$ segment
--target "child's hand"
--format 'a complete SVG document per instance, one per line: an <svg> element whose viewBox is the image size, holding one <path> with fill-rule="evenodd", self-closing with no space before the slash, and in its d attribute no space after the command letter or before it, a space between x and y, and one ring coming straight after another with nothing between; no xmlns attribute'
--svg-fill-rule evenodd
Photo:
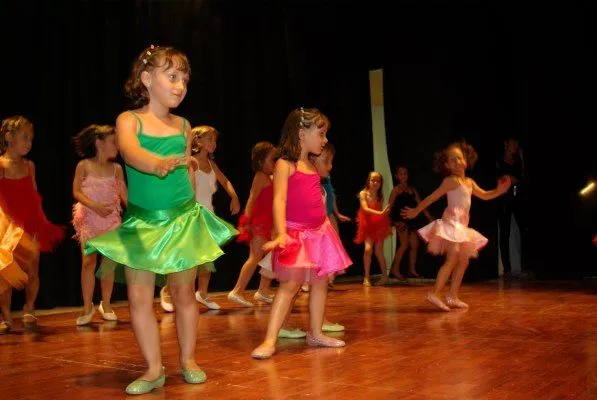
<svg viewBox="0 0 597 400"><path fill-rule="evenodd" d="M511 179L508 175L501 177L498 181L498 191L502 194L506 193L509 189L512 183Z"/></svg>
<svg viewBox="0 0 597 400"><path fill-rule="evenodd" d="M416 218L419 213L415 208L406 207L401 210L401 216L404 218L408 219L412 219Z"/></svg>
<svg viewBox="0 0 597 400"><path fill-rule="evenodd" d="M238 198L237 197L233 197L235 198L232 198L230 206L230 211L232 215L236 215L240 210L240 203Z"/></svg>
<svg viewBox="0 0 597 400"><path fill-rule="evenodd" d="M339 215L338 213L337 218L340 222L350 222L351 220L351 218L347 216L340 214Z"/></svg>
<svg viewBox="0 0 597 400"><path fill-rule="evenodd" d="M391 206L389 204L383 209L382 213L383 215L387 215L389 214L391 210Z"/></svg>
<svg viewBox="0 0 597 400"><path fill-rule="evenodd" d="M97 213L98 215L102 217L106 217L113 213L114 210L111 203L96 203L93 208L93 211Z"/></svg>
<svg viewBox="0 0 597 400"><path fill-rule="evenodd" d="M286 240L286 235L279 235L273 240L265 243L262 247L262 248L266 254L267 253L279 247L283 247L286 243L287 239Z"/></svg>
<svg viewBox="0 0 597 400"><path fill-rule="evenodd" d="M154 169L154 173L161 177L167 176L166 175L180 165L186 163L186 157L167 157L169 158L164 158L160 160L157 164Z"/></svg>

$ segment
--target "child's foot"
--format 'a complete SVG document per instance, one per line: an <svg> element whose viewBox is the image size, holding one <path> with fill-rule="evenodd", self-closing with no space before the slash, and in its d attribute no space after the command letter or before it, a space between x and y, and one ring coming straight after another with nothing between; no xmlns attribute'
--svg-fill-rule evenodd
<svg viewBox="0 0 597 400"><path fill-rule="evenodd" d="M37 318L35 315L35 311L32 309L28 309L24 308L23 311L24 313L22 319L23 319L23 323L27 325L36 325L37 323Z"/></svg>
<svg viewBox="0 0 597 400"><path fill-rule="evenodd" d="M254 300L264 302L268 304L272 304L273 302L273 295L271 295L265 294L258 290L254 295Z"/></svg>
<svg viewBox="0 0 597 400"><path fill-rule="evenodd" d="M103 301L99 304L98 310L102 316L103 319L107 321L116 321L118 320L117 316L109 304L106 308L105 306L104 308Z"/></svg>
<svg viewBox="0 0 597 400"><path fill-rule="evenodd" d="M405 278L402 274L399 273L397 269L392 268L390 271L391 274L397 279L404 282Z"/></svg>
<svg viewBox="0 0 597 400"><path fill-rule="evenodd" d="M444 311L450 311L450 308L438 297L433 293L429 292L426 297L429 302L434 305L438 308Z"/></svg>
<svg viewBox="0 0 597 400"><path fill-rule="evenodd" d="M190 362L181 363L181 373L186 383L195 384L199 384L205 382L207 378L206 374L201 369L194 360L188 361Z"/></svg>
<svg viewBox="0 0 597 400"><path fill-rule="evenodd" d="M281 328L278 334L278 338L297 339L303 338L306 337L306 332L305 332L298 328L291 330Z"/></svg>
<svg viewBox="0 0 597 400"><path fill-rule="evenodd" d="M165 285L160 291L160 303L163 310L167 312L173 312L174 310L174 304L173 304L171 296Z"/></svg>
<svg viewBox="0 0 597 400"><path fill-rule="evenodd" d="M366 287L370 287L372 286L369 278L367 277L365 277L363 281L363 286Z"/></svg>
<svg viewBox="0 0 597 400"><path fill-rule="evenodd" d="M322 332L341 332L345 330L344 326L338 323L324 322L322 326Z"/></svg>
<svg viewBox="0 0 597 400"><path fill-rule="evenodd" d="M84 309L82 313L78 318L77 317L76 324L77 326L81 326L89 324L95 313L95 308L93 304L92 303L90 310L86 313Z"/></svg>
<svg viewBox="0 0 597 400"><path fill-rule="evenodd" d="M385 285L389 284L389 279L388 275L383 274L379 281L376 282L376 286Z"/></svg>
<svg viewBox="0 0 597 400"><path fill-rule="evenodd" d="M4 320L3 320L1 321L0 322L0 335L9 333L12 328L12 322Z"/></svg>
<svg viewBox="0 0 597 400"><path fill-rule="evenodd" d="M275 352L275 344L272 344L264 342L252 352L251 356L256 359L267 359L271 357Z"/></svg>
<svg viewBox="0 0 597 400"><path fill-rule="evenodd" d="M446 302L446 303L449 307L456 308L461 308L465 309L470 307L465 303L461 301L458 297L454 296L448 294L445 298Z"/></svg>
<svg viewBox="0 0 597 400"><path fill-rule="evenodd" d="M415 271L409 271L409 276L415 278L421 278L422 276Z"/></svg>
<svg viewBox="0 0 597 400"><path fill-rule="evenodd" d="M253 307L253 303L250 302L246 300L240 295L235 292L230 291L227 296L228 300L235 302L244 306L245 307Z"/></svg>
<svg viewBox="0 0 597 400"><path fill-rule="evenodd" d="M306 337L306 341L309 346L324 347L331 347L335 348L340 347L345 347L345 342L341 340L333 338L323 335L315 337L310 331Z"/></svg>
<svg viewBox="0 0 597 400"><path fill-rule="evenodd" d="M216 303L210 300L206 297L202 297L200 292L196 290L195 296L197 301L199 302L208 308L212 310L219 310L220 306Z"/></svg>

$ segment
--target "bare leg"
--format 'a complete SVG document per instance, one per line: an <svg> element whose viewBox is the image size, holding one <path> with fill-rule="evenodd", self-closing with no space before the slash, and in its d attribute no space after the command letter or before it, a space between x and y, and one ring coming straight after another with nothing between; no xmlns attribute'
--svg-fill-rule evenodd
<svg viewBox="0 0 597 400"><path fill-rule="evenodd" d="M382 276L379 282L377 283L381 284L385 284L389 282L388 273L385 257L383 253L383 245L384 245L383 241L379 241L375 243L375 254L381 269Z"/></svg>
<svg viewBox="0 0 597 400"><path fill-rule="evenodd" d="M25 303L22 311L26 314L29 313L33 313L35 309L35 301L37 297L39 290L40 283L39 278L39 253L32 262L29 271L28 270L29 279L28 283L25 288ZM24 322L29 323L36 322L35 318L24 318Z"/></svg>
<svg viewBox="0 0 597 400"><path fill-rule="evenodd" d="M370 285L370 273L371 259L373 251L373 243L371 239L366 239L364 243L365 246L363 258L364 272L365 275L363 285Z"/></svg>
<svg viewBox="0 0 597 400"><path fill-rule="evenodd" d="M196 273L196 269L193 268L188 270L168 275L168 283L170 288L170 292L176 309L176 324L180 353L180 362L182 370L198 370L199 368L195 360L195 353L197 337L198 310L194 294L194 285Z"/></svg>
<svg viewBox="0 0 597 400"><path fill-rule="evenodd" d="M148 366L147 371L139 378L145 380L152 381L158 378L162 373L162 363L159 332L157 322L153 308L153 298L155 282L155 276L152 272L136 270L126 267L125 270L127 281L127 289L131 321L137 342L146 361Z"/></svg>
<svg viewBox="0 0 597 400"><path fill-rule="evenodd" d="M273 303L271 310L266 336L262 344L254 350L253 355L256 356L263 354L272 353L275 348L278 333L284 321L287 317L292 302L300 287L301 283L294 281L284 281L286 282L281 282Z"/></svg>
<svg viewBox="0 0 597 400"><path fill-rule="evenodd" d="M259 262L263 258L264 254L262 247L265 242L265 240L260 237L254 237L251 241L250 252L249 256L247 260L244 264L241 270L236 284L231 293L241 293L245 290L248 283L254 273L257 266Z"/></svg>
<svg viewBox="0 0 597 400"><path fill-rule="evenodd" d="M90 313L92 309L93 294L95 285L95 274L94 276L97 260L97 254L95 253L86 256L82 248L82 259L81 282L83 305L83 310L81 315L86 315Z"/></svg>
<svg viewBox="0 0 597 400"><path fill-rule="evenodd" d="M400 229L400 226L397 226L396 229L399 237L400 245L395 254L392 265L391 272L393 276L402 281L404 278L400 273L400 265L403 257L408 248L408 229Z"/></svg>
<svg viewBox="0 0 597 400"><path fill-rule="evenodd" d="M420 277L416 270L416 261L417 261L419 241L416 232L411 232L409 238L410 249L409 258L409 270L410 274L416 277Z"/></svg>

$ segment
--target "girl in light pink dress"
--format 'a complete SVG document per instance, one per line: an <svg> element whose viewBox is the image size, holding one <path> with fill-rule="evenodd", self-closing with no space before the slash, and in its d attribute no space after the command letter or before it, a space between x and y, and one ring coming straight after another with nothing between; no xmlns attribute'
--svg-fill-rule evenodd
<svg viewBox="0 0 597 400"><path fill-rule="evenodd" d="M310 154L320 154L327 141L326 135L328 126L327 119L319 110L299 108L291 112L284 124L279 148L281 157L276 163L273 182L273 199L274 239L263 246L265 251L273 251L272 258L273 270L280 284L273 303L265 339L263 343L253 351L252 357L259 359L269 358L273 355L279 331L288 313L293 299L303 283L310 283L310 330L305 337L309 346L341 347L345 345L343 341L323 335L322 329L329 277L342 273L351 263L335 230L327 218L319 175L316 168L309 159Z"/></svg>
<svg viewBox="0 0 597 400"><path fill-rule="evenodd" d="M452 308L468 308L468 305L458 298L458 292L465 272L469 263L469 259L478 256L478 250L487 244L488 240L477 231L468 227L471 202L471 194L483 200L490 200L499 196L506 192L511 182L507 179L500 180L496 189L489 191L482 190L472 179L465 177L466 168L472 168L477 159L477 155L472 146L464 142L456 142L435 155L434 170L446 176L439 188L418 204L416 208L405 207L402 212L403 218L412 219L445 194L448 199L448 205L443 214L442 218L432 222L418 231L419 235L428 243L428 251L433 254L444 254L446 258L444 263L438 272L434 291L428 293L427 300L441 310L448 311ZM450 292L445 298L445 303L440 298L440 294L451 276Z"/></svg>
<svg viewBox="0 0 597 400"><path fill-rule="evenodd" d="M73 208L73 225L76 232L75 236L83 249L86 241L98 235L116 228L121 224L121 203L126 205L126 191L123 172L121 166L112 160L118 155L114 128L110 126L91 125L80 132L74 139L77 154L84 159L77 164L73 185L73 194L77 202ZM82 249L82 263L81 282L84 307L82 314L77 318L76 325L85 325L90 322L95 312L93 302L93 295L95 283L95 270L97 263L97 254L85 255ZM101 280L102 292L102 300L98 308L104 320L113 321L118 319L111 307L111 297L114 280L114 273L103 275Z"/></svg>

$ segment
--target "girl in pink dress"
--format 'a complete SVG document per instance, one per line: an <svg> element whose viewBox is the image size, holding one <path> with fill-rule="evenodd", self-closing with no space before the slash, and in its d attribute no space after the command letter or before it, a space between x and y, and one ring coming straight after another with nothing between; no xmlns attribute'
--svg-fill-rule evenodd
<svg viewBox="0 0 597 400"><path fill-rule="evenodd" d="M97 253L86 255L83 251L86 241L98 235L116 228L121 224L121 203L126 204L126 191L123 172L121 166L113 161L118 153L115 138L115 129L111 126L91 125L84 129L75 137L74 141L77 154L84 159L77 164L73 185L73 195L77 202L73 208L73 224L76 233L75 238L80 242L82 251L82 261L81 282L84 307L76 322L77 325L87 325L96 311L92 302L95 283L95 278L94 274L97 263ZM111 297L114 280L114 273L102 275L101 283L102 299L98 308L104 320L114 321L118 318L111 307Z"/></svg>
<svg viewBox="0 0 597 400"><path fill-rule="evenodd" d="M318 171L309 159L309 154L320 154L327 141L326 135L328 126L326 117L317 109L306 109L300 108L292 111L284 123L279 149L281 157L276 163L273 184L274 193L273 204L275 239L263 245L264 251L273 251L272 258L273 270L280 284L273 303L266 335L264 342L252 352L252 357L260 359L269 358L274 353L278 333L291 306L292 301L303 283L311 284L309 304L310 312L310 330L307 334L307 344L311 346L340 347L346 345L343 341L326 336L322 333L322 329L329 277L343 272L351 263L334 228L326 217L325 207Z"/></svg>
<svg viewBox="0 0 597 400"><path fill-rule="evenodd" d="M246 207L244 212L239 221L239 229L241 233L236 241L249 243L250 249L249 257L242 267L236 284L232 291L227 296L229 300L236 302L246 307L252 307L253 303L245 299L242 295L259 262L265 254L261 246L271 239L273 221L272 208L273 197L272 178L277 150L271 142L259 142L252 148L252 167L255 173ZM273 276L262 270L259 289L254 296L254 300L270 304L274 301L270 293L271 280Z"/></svg>
<svg viewBox="0 0 597 400"><path fill-rule="evenodd" d="M507 191L510 185L510 180L504 179L500 180L496 189L489 191L482 190L472 179L465 177L466 170L473 167L477 159L477 155L472 146L463 141L454 143L435 155L434 170L446 176L439 188L413 208L405 207L402 212L403 218L412 219L445 194L448 198L448 205L441 218L418 230L420 235L428 244L428 251L433 254L444 254L446 258L444 263L438 272L434 291L428 293L427 300L441 310L448 311L452 308L468 308L468 305L458 298L458 292L465 272L469 263L469 259L478 255L478 250L485 246L488 240L478 232L468 227L472 194L483 200L491 200L501 195ZM450 293L445 297L446 303L440 299L440 294L451 276Z"/></svg>

